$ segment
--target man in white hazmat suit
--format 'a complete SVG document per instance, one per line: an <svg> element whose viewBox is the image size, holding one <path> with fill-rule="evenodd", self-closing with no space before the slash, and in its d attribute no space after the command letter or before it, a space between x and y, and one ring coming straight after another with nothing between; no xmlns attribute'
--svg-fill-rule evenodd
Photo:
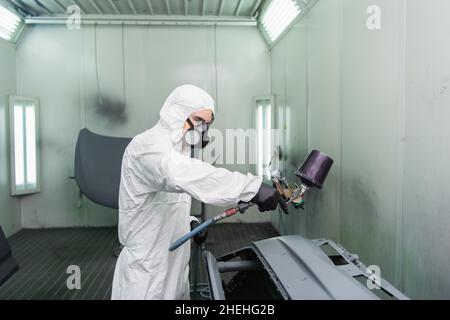
<svg viewBox="0 0 450 320"><path fill-rule="evenodd" d="M112 299L189 299L190 289L188 277L189 273L190 245L188 241L172 253L168 251L169 245L190 230L190 218L191 196L205 203L220 206L234 206L240 201L253 201L261 211L275 210L280 197L275 189L262 183L261 179L250 174L246 175L221 168L217 168L199 160L190 157L190 147L186 148L183 138L188 130L199 124L208 125L213 121L214 101L205 91L192 85L184 85L175 89L166 100L160 112L160 119L154 127L138 135L130 142L123 156L119 197L119 240L124 247L117 261L113 280Z"/></svg>

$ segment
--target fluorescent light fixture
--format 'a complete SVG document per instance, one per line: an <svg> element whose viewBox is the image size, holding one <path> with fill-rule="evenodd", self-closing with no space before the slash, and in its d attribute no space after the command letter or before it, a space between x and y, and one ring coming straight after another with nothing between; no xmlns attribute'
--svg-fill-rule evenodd
<svg viewBox="0 0 450 320"><path fill-rule="evenodd" d="M14 183L18 189L24 188L25 184L25 170L24 135L23 107L22 105L14 105L14 148L15 152L14 156L15 164L15 169L14 173L15 175L15 179Z"/></svg>
<svg viewBox="0 0 450 320"><path fill-rule="evenodd" d="M263 14L261 19L261 23L265 31L270 39L273 43L294 20L301 12L301 10L296 0L272 0L271 2Z"/></svg>
<svg viewBox="0 0 450 320"><path fill-rule="evenodd" d="M16 14L11 11L0 5L0 38L10 41L14 40L17 32L22 23L21 18Z"/></svg>
<svg viewBox="0 0 450 320"><path fill-rule="evenodd" d="M263 177L263 171L264 155L263 157L264 151L264 138L263 140L264 129L263 107L260 103L257 107L257 151L258 155L257 160L257 175L261 177Z"/></svg>
<svg viewBox="0 0 450 320"><path fill-rule="evenodd" d="M273 97L255 97L254 102L256 108L255 112L257 144L256 174L264 179L270 179L270 169L269 164L271 160L271 154L273 141L272 140L272 111Z"/></svg>
<svg viewBox="0 0 450 320"><path fill-rule="evenodd" d="M36 129L35 104L30 104L25 107L25 121L26 127L25 131L26 135L25 140L26 152L27 166L26 170L27 176L27 184L33 188L37 187L36 186L37 180L37 165L36 142Z"/></svg>
<svg viewBox="0 0 450 320"><path fill-rule="evenodd" d="M37 98L10 96L10 108L11 160L11 195L21 195L34 193L40 191L39 180L39 150L37 141L39 132L38 127L38 120L39 102Z"/></svg>

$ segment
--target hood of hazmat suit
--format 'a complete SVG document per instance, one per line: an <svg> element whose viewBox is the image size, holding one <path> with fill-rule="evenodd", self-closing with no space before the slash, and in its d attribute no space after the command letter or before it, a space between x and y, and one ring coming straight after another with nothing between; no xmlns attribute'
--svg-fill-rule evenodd
<svg viewBox="0 0 450 320"><path fill-rule="evenodd" d="M261 179L250 174L246 175L214 167L200 160L189 158L190 149L183 153L183 127L186 120L193 112L206 109L214 110L214 102L210 95L201 89L192 85L184 85L175 89L166 100L160 112L160 119L154 127L134 137L124 153L122 164L119 197L119 240L124 247L117 261L113 280L112 299L189 299L190 289L188 277L189 273L190 241L173 252L168 251L169 245L190 230L190 218L191 196L205 203L220 206L231 206L241 201L250 201L257 193L261 184Z"/></svg>

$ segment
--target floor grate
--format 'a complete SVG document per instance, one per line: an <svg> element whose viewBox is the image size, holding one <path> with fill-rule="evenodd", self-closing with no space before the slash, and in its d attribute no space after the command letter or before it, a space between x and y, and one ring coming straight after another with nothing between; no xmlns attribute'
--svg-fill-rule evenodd
<svg viewBox="0 0 450 320"><path fill-rule="evenodd" d="M112 279L116 260L111 254L117 245L116 228L64 228L54 229L22 230L8 239L10 243L14 256L20 264L20 270L0 288L0 300L13 299L78 299L101 300L110 299ZM209 228L208 239L205 245L207 249L217 256L237 249L249 242L279 235L269 223L241 224L234 224L220 223ZM81 290L68 290L66 283L67 275L66 270L69 265L79 265L82 271L81 284ZM198 277L199 281L204 283L207 278L202 264Z"/></svg>

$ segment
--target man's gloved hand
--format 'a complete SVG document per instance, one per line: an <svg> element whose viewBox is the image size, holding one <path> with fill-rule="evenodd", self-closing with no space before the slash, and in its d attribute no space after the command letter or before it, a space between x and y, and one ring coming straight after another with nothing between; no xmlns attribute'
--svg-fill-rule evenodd
<svg viewBox="0 0 450 320"><path fill-rule="evenodd" d="M280 195L275 188L263 183L261 185L259 190L255 197L250 201L257 205L260 212L268 211L276 209L278 205L282 200Z"/></svg>
<svg viewBox="0 0 450 320"><path fill-rule="evenodd" d="M207 231L206 229L201 232L193 237L193 240L199 245L200 245L206 241L207 237ZM191 231L197 227L200 224L198 220L192 220L190 223Z"/></svg>

